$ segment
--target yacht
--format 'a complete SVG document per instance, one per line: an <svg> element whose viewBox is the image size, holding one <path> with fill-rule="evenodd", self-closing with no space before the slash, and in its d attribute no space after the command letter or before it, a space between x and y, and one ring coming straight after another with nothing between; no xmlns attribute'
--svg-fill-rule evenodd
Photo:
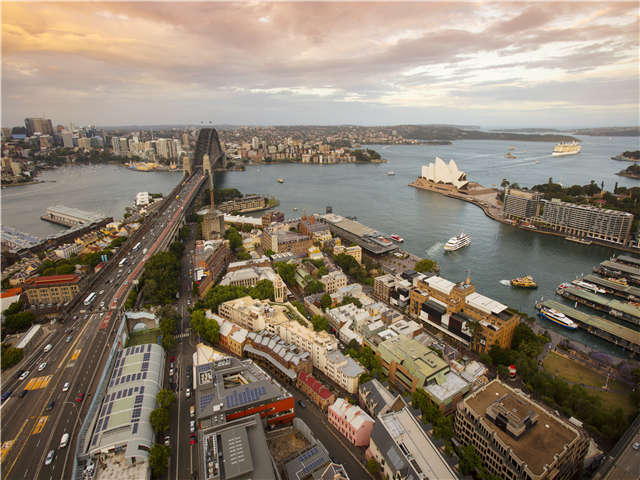
<svg viewBox="0 0 640 480"><path fill-rule="evenodd" d="M578 327L578 323L575 322L562 313L553 309L543 307L539 312L539 316L557 324L561 326L569 329L574 330Z"/></svg>
<svg viewBox="0 0 640 480"><path fill-rule="evenodd" d="M395 241L400 243L404 242L404 239L401 237L397 235L389 235L389 239L390 238Z"/></svg>
<svg viewBox="0 0 640 480"><path fill-rule="evenodd" d="M448 241L444 247L445 251L455 251L461 248L470 244L470 237L463 232L458 235L452 238Z"/></svg>
<svg viewBox="0 0 640 480"><path fill-rule="evenodd" d="M573 280L571 283L576 286L581 287L581 289L592 292L593 293L605 293L607 292L603 289L593 284L579 280Z"/></svg>
<svg viewBox="0 0 640 480"><path fill-rule="evenodd" d="M552 151L552 156L559 156L577 154L580 152L581 147L574 142L570 144L565 142L560 142L555 148L553 152Z"/></svg>

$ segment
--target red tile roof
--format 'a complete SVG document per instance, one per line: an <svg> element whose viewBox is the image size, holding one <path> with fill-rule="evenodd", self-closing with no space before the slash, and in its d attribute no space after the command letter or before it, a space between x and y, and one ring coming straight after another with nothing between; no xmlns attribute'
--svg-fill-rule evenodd
<svg viewBox="0 0 640 480"><path fill-rule="evenodd" d="M74 282L79 280L79 276L75 274L69 274L65 275L60 275L52 276L40 277L34 280L32 284L33 286L49 284L62 283L69 283Z"/></svg>
<svg viewBox="0 0 640 480"><path fill-rule="evenodd" d="M9 289L1 294L1 298L7 298L22 294L22 287L17 287L15 288Z"/></svg>
<svg viewBox="0 0 640 480"><path fill-rule="evenodd" d="M324 400L327 400L333 396L332 392L328 389L320 382L311 375L304 372L300 372L298 377L300 381L301 381L307 385Z"/></svg>

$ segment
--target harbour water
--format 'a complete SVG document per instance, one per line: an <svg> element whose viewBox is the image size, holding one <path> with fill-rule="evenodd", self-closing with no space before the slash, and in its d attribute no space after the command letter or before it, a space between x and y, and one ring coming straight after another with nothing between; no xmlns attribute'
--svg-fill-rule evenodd
<svg viewBox="0 0 640 480"><path fill-rule="evenodd" d="M591 271L594 266L620 252L610 248L593 245L587 246L567 241L563 238L515 228L498 223L485 216L481 209L471 204L407 186L419 176L422 168L438 156L447 162L453 158L459 169L467 173L468 179L488 187L499 185L505 178L526 187L548 182L549 177L568 186L604 182L605 189L612 190L615 183L628 187L640 186L640 181L614 175L628 165L609 158L627 150L639 150L638 138L612 137L583 137L581 154L563 157L551 157L554 144L531 142L467 141L448 146L369 146L389 161L380 164L317 165L283 164L248 166L246 172L216 172L214 178L216 188L236 188L244 194L261 194L276 197L287 219L299 217L305 207L308 213L323 213L330 204L335 214L357 217L358 221L385 234L397 234L404 238L403 249L418 256L435 259L442 268L441 275L452 281L462 281L469 272L478 292L533 315L536 300L552 298L559 284ZM57 182L2 190L2 224L42 237L59 228L39 219L48 206L60 204L120 218L139 190L168 193L176 184L181 175L170 173L134 173L120 167L104 166L96 172L82 176L70 175L67 167L48 172L38 178ZM569 332L548 322L542 321L545 327L618 356L625 353L602 341L591 339L582 331ZM447 240L463 230L471 237L471 245L455 252L445 253L443 247ZM540 287L536 290L518 290L509 285L510 278L532 275ZM515 159L503 158L513 145ZM592 314L596 313L578 304L578 309ZM627 328L640 329L624 323ZM386 176L392 170L395 176Z"/></svg>

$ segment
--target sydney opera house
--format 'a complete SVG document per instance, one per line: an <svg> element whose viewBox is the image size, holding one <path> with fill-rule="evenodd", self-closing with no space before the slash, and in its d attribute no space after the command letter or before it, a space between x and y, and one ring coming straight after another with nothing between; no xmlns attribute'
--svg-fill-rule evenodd
<svg viewBox="0 0 640 480"><path fill-rule="evenodd" d="M455 163L452 159L448 165L441 159L436 157L435 163L431 163L427 166L422 166L422 175L413 183L410 186L447 193L466 193L471 185L467 178L466 173L459 171Z"/></svg>

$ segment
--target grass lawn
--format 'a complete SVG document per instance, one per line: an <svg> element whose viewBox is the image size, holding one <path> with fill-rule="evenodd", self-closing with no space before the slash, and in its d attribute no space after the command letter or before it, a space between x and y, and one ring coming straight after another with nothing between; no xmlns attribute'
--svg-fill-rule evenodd
<svg viewBox="0 0 640 480"><path fill-rule="evenodd" d="M135 346L140 345L152 343L157 343L162 330L158 328L150 330L146 330L132 333L129 338L127 347Z"/></svg>
<svg viewBox="0 0 640 480"><path fill-rule="evenodd" d="M581 379L583 384L599 388L603 387L606 383L607 378L601 374L592 370L589 368L578 363L560 356L553 351L545 357L543 367L548 373L555 375L557 368L558 372L558 377L571 382L579 383ZM621 407L624 411L626 415L635 411L628 395L589 389L587 393L601 398L603 407L610 409ZM631 387L624 383L614 380L609 380L609 389L621 391L631 391Z"/></svg>

